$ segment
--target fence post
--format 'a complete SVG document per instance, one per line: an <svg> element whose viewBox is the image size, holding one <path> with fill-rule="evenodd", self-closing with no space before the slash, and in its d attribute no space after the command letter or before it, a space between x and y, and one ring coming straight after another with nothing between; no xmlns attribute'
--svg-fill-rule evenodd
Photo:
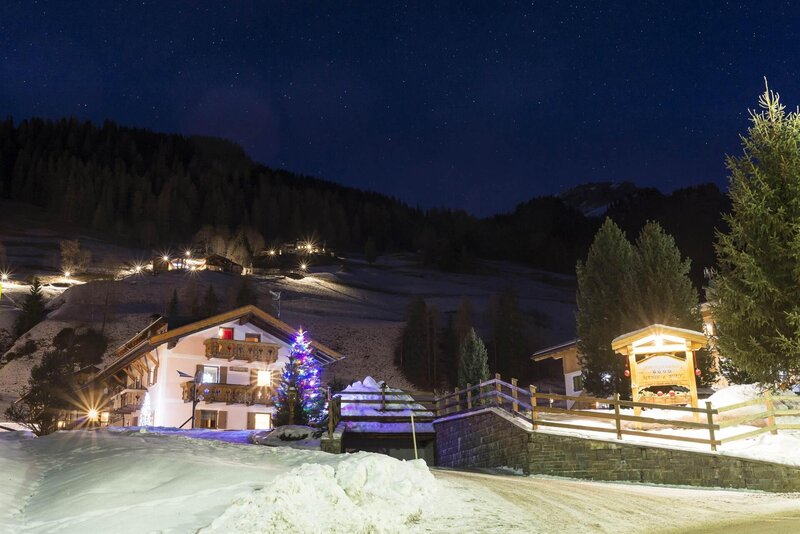
<svg viewBox="0 0 800 534"><path fill-rule="evenodd" d="M456 402L455 409L456 413L460 412L461 410L461 404L460 391L458 387L456 386L454 391L455 393L455 398Z"/></svg>
<svg viewBox="0 0 800 534"><path fill-rule="evenodd" d="M435 407L435 416L437 417L441 417L441 415L440 402L441 398L436 396L434 397Z"/></svg>
<svg viewBox="0 0 800 534"><path fill-rule="evenodd" d="M329 438L332 437L334 430L334 408L332 404L332 388L329 386L327 389L328 418L328 430Z"/></svg>
<svg viewBox="0 0 800 534"><path fill-rule="evenodd" d="M537 418L537 408L536 387L532 385L530 386L531 402L531 409L532 407L531 416L532 426L533 430L536 430L537 422L536 424Z"/></svg>
<svg viewBox="0 0 800 534"><path fill-rule="evenodd" d="M497 395L496 396L496 404L498 408L502 408L502 397L500 396L501 388L501 377L500 373L496 373L495 378L496 382L495 383Z"/></svg>
<svg viewBox="0 0 800 534"><path fill-rule="evenodd" d="M511 379L512 389L512 397L514 398L513 407L513 411L515 415L519 412L518 398L518 394L517 387L518 381L515 377Z"/></svg>
<svg viewBox="0 0 800 534"><path fill-rule="evenodd" d="M470 410L472 409L472 395L471 384L467 383L466 385L467 391L467 409Z"/></svg>
<svg viewBox="0 0 800 534"><path fill-rule="evenodd" d="M617 439L622 439L621 423L620 416L619 393L614 393L614 404L615 422L617 437Z"/></svg>
<svg viewBox="0 0 800 534"><path fill-rule="evenodd" d="M709 437L712 451L716 451L716 443L714 427L712 403L708 401L705 402L706 408L707 420L709 427Z"/></svg>
<svg viewBox="0 0 800 534"><path fill-rule="evenodd" d="M765 394L767 413L768 411L767 423L771 434L777 434L777 429L775 419L775 412L774 403L771 392L768 390L766 390Z"/></svg>
<svg viewBox="0 0 800 534"><path fill-rule="evenodd" d="M385 411L386 409L386 397L385 399L386 383L382 381L381 386L381 411Z"/></svg>

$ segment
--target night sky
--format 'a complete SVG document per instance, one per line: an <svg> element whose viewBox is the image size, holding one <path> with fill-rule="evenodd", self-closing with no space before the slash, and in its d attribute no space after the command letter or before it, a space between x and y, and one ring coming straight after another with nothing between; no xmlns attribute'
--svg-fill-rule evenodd
<svg viewBox="0 0 800 534"><path fill-rule="evenodd" d="M257 162L396 196L424 207L444 205L486 215L512 209L519 202L590 181L629 181L666 190L704 182L726 183L724 154L740 152L738 136L747 126L747 109L755 106L766 76L791 109L800 101L800 36L796 31L800 7L768 2L693 2L500 3L496 1L402 4L381 1L352 4L336 2L236 3L226 7L219 2L97 2L1 2L0 11L0 113L19 120L33 116L56 118L71 116L171 132L220 136L240 143Z"/></svg>

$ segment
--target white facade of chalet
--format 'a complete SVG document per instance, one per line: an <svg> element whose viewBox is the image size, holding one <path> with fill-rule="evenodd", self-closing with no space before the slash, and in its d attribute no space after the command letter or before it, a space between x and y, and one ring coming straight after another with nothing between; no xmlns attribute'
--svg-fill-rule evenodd
<svg viewBox="0 0 800 534"><path fill-rule="evenodd" d="M256 429L271 428L275 390L288 357L295 330L252 305L172 330L156 323L129 341L118 353L118 358L100 374L108 404L106 418L109 424L125 426L141 424L146 395L149 395L150 415L153 426L191 428L193 394L199 401L194 412L196 428L236 429ZM323 363L337 360L343 356L320 344L311 343L316 355Z"/></svg>

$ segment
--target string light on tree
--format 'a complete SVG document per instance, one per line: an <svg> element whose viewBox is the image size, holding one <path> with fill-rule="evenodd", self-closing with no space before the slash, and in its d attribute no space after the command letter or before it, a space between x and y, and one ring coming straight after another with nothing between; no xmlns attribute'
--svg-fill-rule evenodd
<svg viewBox="0 0 800 534"><path fill-rule="evenodd" d="M152 407L149 392L145 392L144 398L139 419L139 426L146 427L153 425L152 414Z"/></svg>
<svg viewBox="0 0 800 534"><path fill-rule="evenodd" d="M276 407L275 422L277 426L289 424L306 424L315 425L321 423L327 414L326 401L320 386L320 366L313 358L310 342L305 336L305 332L301 329L297 333L285 366L274 402ZM289 421L293 414L295 421Z"/></svg>

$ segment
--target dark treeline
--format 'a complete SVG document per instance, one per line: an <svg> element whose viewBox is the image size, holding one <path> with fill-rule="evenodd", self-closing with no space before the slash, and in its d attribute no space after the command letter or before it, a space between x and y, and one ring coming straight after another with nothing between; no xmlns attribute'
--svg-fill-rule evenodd
<svg viewBox="0 0 800 534"><path fill-rule="evenodd" d="M185 243L204 225L233 230L243 226L256 228L270 244L314 236L340 251L364 251L368 242L370 252L421 251L426 262L446 270L470 270L476 257L517 260L552 271L573 272L577 259L583 257L600 223L554 197L535 198L519 205L512 213L479 219L461 211L443 209L421 210L386 196L255 164L239 146L221 139L156 133L147 130L122 127L108 121L101 126L72 119L55 121L32 119L16 124L9 118L0 123L0 193L2 197L47 208L58 220L92 229L118 241L151 249ZM610 213L626 231L636 232L646 219L658 219L676 239L683 252L693 257L697 270L710 264L712 223L719 218L719 202L713 200L703 205L703 211L687 217L698 194L686 193L685 202L668 203L677 193L667 196L655 191L629 203L621 201L612 206ZM700 197L715 195L700 190Z"/></svg>

